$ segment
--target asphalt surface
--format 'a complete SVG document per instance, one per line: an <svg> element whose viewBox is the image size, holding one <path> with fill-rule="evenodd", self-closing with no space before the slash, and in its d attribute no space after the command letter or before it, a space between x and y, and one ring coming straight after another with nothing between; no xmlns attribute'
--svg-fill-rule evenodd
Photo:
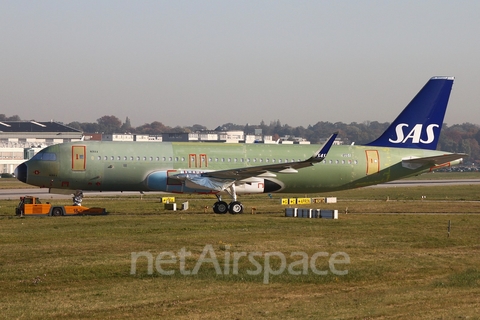
<svg viewBox="0 0 480 320"><path fill-rule="evenodd" d="M406 186L437 186L460 185L473 185L480 184L480 179L458 179L456 180L399 180L373 186L369 187L385 187Z"/></svg>

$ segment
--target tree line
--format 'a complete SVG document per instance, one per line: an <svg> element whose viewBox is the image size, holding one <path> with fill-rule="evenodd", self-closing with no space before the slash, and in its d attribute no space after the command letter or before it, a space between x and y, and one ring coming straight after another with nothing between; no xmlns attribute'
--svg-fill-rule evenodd
<svg viewBox="0 0 480 320"><path fill-rule="evenodd" d="M305 138L312 143L318 143L335 131L339 131L339 137L347 144L353 143L358 144L364 144L372 141L380 136L390 124L389 122L366 121L362 123L353 122L349 124L338 122L333 123L326 121L320 121L313 125L293 127L286 124L282 125L279 120L271 121L268 125L262 120L259 125L241 125L230 123L226 123L217 127L214 131L242 130L247 134L253 134L256 129L262 129L262 134L273 136L274 140L285 136ZM207 131L207 127L198 124L182 127L171 127L157 121L132 128L129 117L123 122L115 116L105 115L93 123L72 122L65 125L89 133L103 133L107 134L118 133L128 133L152 135L158 135L164 133L185 133ZM438 149L450 152L466 153L470 156L465 161L479 163L480 159L480 125L465 123L450 126L443 124ZM0 113L0 121L22 121L18 115L9 117Z"/></svg>

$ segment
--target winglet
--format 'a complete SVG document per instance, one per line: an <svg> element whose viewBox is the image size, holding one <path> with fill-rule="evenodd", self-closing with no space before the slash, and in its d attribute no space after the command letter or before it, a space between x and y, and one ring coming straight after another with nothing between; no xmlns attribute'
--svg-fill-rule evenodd
<svg viewBox="0 0 480 320"><path fill-rule="evenodd" d="M316 151L308 161L315 163L323 161L326 157L338 134L338 132L336 132L332 134L322 146L319 150Z"/></svg>

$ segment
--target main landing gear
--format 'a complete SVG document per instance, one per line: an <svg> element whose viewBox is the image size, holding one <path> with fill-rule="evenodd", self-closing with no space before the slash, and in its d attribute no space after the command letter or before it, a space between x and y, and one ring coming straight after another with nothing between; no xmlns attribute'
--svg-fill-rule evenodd
<svg viewBox="0 0 480 320"><path fill-rule="evenodd" d="M220 195L216 195L218 201L213 205L213 209L214 213L221 214L227 214L225 213L229 212L232 214L239 214L243 212L243 206L240 202L235 200L233 201L229 204L227 204L227 202L221 200L221 196Z"/></svg>

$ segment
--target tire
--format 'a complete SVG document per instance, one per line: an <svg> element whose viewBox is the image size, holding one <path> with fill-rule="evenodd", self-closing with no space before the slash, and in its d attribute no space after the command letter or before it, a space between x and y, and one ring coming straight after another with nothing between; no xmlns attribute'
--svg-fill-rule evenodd
<svg viewBox="0 0 480 320"><path fill-rule="evenodd" d="M229 207L227 203L223 201L219 201L214 204L213 209L214 213L220 214L224 214L228 212L228 209Z"/></svg>
<svg viewBox="0 0 480 320"><path fill-rule="evenodd" d="M230 203L228 207L228 211L232 214L239 214L243 212L243 206L240 202L236 201L234 201Z"/></svg>
<svg viewBox="0 0 480 320"><path fill-rule="evenodd" d="M52 212L52 216L63 216L63 209L59 207L54 207L56 208L53 208Z"/></svg>

